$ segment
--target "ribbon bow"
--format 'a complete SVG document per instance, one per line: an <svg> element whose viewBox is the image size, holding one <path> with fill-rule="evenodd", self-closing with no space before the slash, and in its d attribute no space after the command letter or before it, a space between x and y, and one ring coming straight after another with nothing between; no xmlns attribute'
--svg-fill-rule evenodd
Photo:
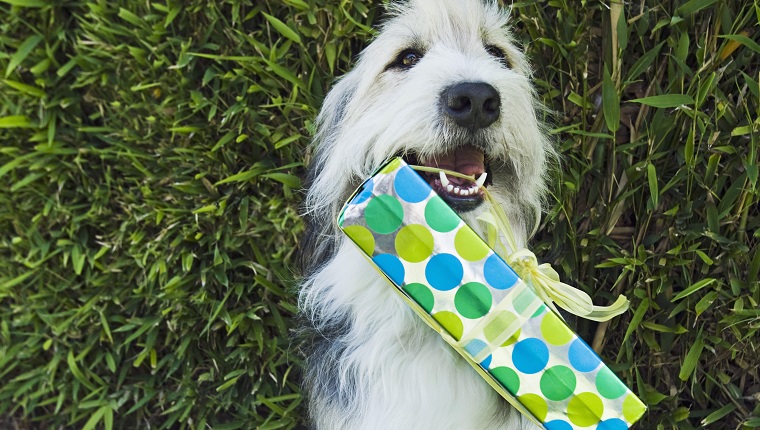
<svg viewBox="0 0 760 430"><path fill-rule="evenodd" d="M558 273L547 263L539 265L535 255L527 249L521 249L509 255L507 259L508 263L528 285L532 286L537 295L550 307L556 312L557 310L554 304L578 316L595 321L605 321L623 313L628 309L629 304L628 299L621 295L611 306L597 306L593 305L591 298L584 292L560 281Z"/></svg>
<svg viewBox="0 0 760 430"><path fill-rule="evenodd" d="M549 263L539 264L535 255L526 248L518 248L514 233L508 219L499 205L497 205L485 187L481 186L486 199L490 205L490 209L476 218L486 226L489 246L507 262L517 273L523 281L531 287L539 298L558 314L555 304L573 314L586 319L597 321L606 321L625 312L629 308L629 303L626 297L621 294L611 306L594 306L589 295L583 291L561 282L558 274ZM411 166L417 170L437 173L441 171L448 175L471 180L472 178L457 172L423 166Z"/></svg>

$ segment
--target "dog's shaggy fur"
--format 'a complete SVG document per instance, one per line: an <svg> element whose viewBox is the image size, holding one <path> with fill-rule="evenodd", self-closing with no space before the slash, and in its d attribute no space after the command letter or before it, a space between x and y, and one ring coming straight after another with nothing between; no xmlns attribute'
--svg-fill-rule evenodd
<svg viewBox="0 0 760 430"><path fill-rule="evenodd" d="M475 430L535 428L492 390L465 361L417 317L336 226L335 218L350 193L386 160L398 153L414 163L445 166L469 174L489 173L487 186L509 217L522 246L537 222L544 192L547 161L554 155L537 119L537 107L525 58L515 46L506 25L508 14L493 2L476 0L411 0L389 5L388 18L376 39L362 53L354 70L343 77L328 94L318 118L315 156L311 163L306 208L308 233L302 245L305 276L298 299L310 347L306 352L305 387L311 421L317 430L362 429L471 429ZM484 120L480 111L462 119L463 98L451 93L463 83L476 84L475 95L465 94L464 101L477 100L483 88L491 88L483 111L491 109L490 119ZM481 196L448 195L447 199L475 229ZM440 181L430 177L431 184L440 188Z"/></svg>

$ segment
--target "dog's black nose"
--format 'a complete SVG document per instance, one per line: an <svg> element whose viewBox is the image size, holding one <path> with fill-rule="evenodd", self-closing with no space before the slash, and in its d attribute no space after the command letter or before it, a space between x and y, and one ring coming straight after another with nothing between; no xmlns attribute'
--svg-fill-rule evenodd
<svg viewBox="0 0 760 430"><path fill-rule="evenodd" d="M499 117L500 109L500 99L499 94L494 87L489 84L481 82L459 83L444 90L442 94L442 107L444 114L451 118L460 126L470 129L477 129L484 128L492 124Z"/></svg>

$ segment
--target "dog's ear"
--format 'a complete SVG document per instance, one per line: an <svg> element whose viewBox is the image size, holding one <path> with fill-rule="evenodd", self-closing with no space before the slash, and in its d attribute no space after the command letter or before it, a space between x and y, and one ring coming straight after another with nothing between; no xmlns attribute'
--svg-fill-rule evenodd
<svg viewBox="0 0 760 430"><path fill-rule="evenodd" d="M348 170L337 146L345 131L343 125L347 108L351 103L358 84L358 75L355 71L349 73L339 80L327 95L316 121L316 133L312 144L314 155L309 167L308 182L307 208L309 212L322 212L331 206L338 205L336 191L337 187L345 187L349 181L346 177Z"/></svg>
<svg viewBox="0 0 760 430"><path fill-rule="evenodd" d="M304 273L311 272L315 265L328 260L334 251L338 236L335 220L342 205L342 200L347 194L351 183L346 163L351 161L346 159L345 154L340 154L336 144L341 138L346 109L352 99L358 84L358 74L352 72L340 79L327 95L316 121L316 131L312 146L313 156L308 166L305 184L307 192L303 210L306 223L306 235L301 242L302 250L301 255L305 257L302 266Z"/></svg>

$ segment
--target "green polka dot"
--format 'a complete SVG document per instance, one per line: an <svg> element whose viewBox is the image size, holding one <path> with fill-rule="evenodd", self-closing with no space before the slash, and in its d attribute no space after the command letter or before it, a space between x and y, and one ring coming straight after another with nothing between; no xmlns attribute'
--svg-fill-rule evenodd
<svg viewBox="0 0 760 430"><path fill-rule="evenodd" d="M608 399L617 399L626 393L627 388L607 366L602 366L597 374L595 382L597 390L600 395Z"/></svg>
<svg viewBox="0 0 760 430"><path fill-rule="evenodd" d="M434 306L434 296L428 287L420 283L411 283L403 286L403 290L419 304L427 313L431 313Z"/></svg>
<svg viewBox="0 0 760 430"><path fill-rule="evenodd" d="M488 288L483 284L476 282L470 282L459 287L455 296L455 305L457 312L466 318L471 319L481 318L489 312L492 302L492 296Z"/></svg>
<svg viewBox="0 0 760 430"><path fill-rule="evenodd" d="M563 400L571 396L576 387L576 377L573 371L569 367L558 365L545 370L540 379L540 388L543 395L550 400L559 401Z"/></svg>
<svg viewBox="0 0 760 430"><path fill-rule="evenodd" d="M636 421L643 415L646 410L646 406L633 394L629 394L623 401L623 414L625 419L630 423L632 423Z"/></svg>
<svg viewBox="0 0 760 430"><path fill-rule="evenodd" d="M577 395L570 400L567 407L567 411L568 417L572 423L580 427L586 427L594 425L599 422L604 411L604 405L598 395L590 392L585 392Z"/></svg>
<svg viewBox="0 0 760 430"><path fill-rule="evenodd" d="M404 213L402 204L394 197L389 195L379 195L368 202L364 215L366 223L369 228L379 234L389 234L396 230L402 223Z"/></svg>
<svg viewBox="0 0 760 430"><path fill-rule="evenodd" d="M394 171L400 167L401 163L402 160L400 158L396 158L392 160L385 166L379 171L379 173L386 174L390 173Z"/></svg>
<svg viewBox="0 0 760 430"><path fill-rule="evenodd" d="M457 340L461 339L463 330L463 325L460 319L457 315L452 312L446 311L442 311L433 315L434 319L440 323L442 327L446 329L453 338Z"/></svg>
<svg viewBox="0 0 760 430"><path fill-rule="evenodd" d="M518 318L512 313L508 311L501 311L498 315L494 317L492 321L488 323L484 329L484 337L490 342L494 342L499 335L511 324Z"/></svg>
<svg viewBox="0 0 760 430"><path fill-rule="evenodd" d="M344 228L344 232L361 248L363 252L371 256L374 252L375 242L373 235L367 228L359 225L351 225Z"/></svg>
<svg viewBox="0 0 760 430"><path fill-rule="evenodd" d="M433 250L434 240L433 236L427 227L417 224L411 224L403 227L397 234L395 240L395 248L399 257L409 262L416 263L423 261L431 255Z"/></svg>
<svg viewBox="0 0 760 430"><path fill-rule="evenodd" d="M472 229L465 225L456 233L455 240L455 249L460 257L468 261L478 261L486 257L490 250L488 247Z"/></svg>
<svg viewBox="0 0 760 430"><path fill-rule="evenodd" d="M540 327L541 332L545 340L549 343L557 346L566 344L573 339L573 333L554 313L547 313L542 320Z"/></svg>
<svg viewBox="0 0 760 430"><path fill-rule="evenodd" d="M546 311L547 311L547 306L545 305L541 305L534 313L531 317L532 318L538 317Z"/></svg>
<svg viewBox="0 0 760 430"><path fill-rule="evenodd" d="M513 370L507 367L501 366L502 367L497 367L489 371L511 394L515 395L519 391L520 383L519 375Z"/></svg>
<svg viewBox="0 0 760 430"><path fill-rule="evenodd" d="M545 399L535 394L525 394L517 398L519 402L525 406L539 421L544 422L546 418L548 411L548 406Z"/></svg>
<svg viewBox="0 0 760 430"><path fill-rule="evenodd" d="M435 196L430 199L426 205L424 213L427 224L434 230L440 232L447 232L451 231L460 224L460 219L444 201L439 196Z"/></svg>

